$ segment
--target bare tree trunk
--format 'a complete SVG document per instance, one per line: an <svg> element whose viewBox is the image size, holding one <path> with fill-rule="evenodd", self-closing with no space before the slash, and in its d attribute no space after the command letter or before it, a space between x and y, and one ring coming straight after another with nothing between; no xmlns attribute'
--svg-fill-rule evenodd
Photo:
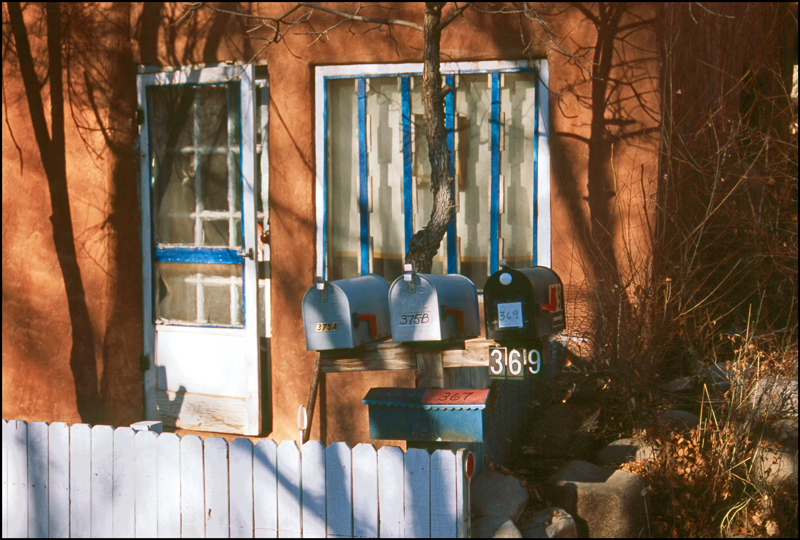
<svg viewBox="0 0 800 540"><path fill-rule="evenodd" d="M413 269L419 272L430 273L433 259L452 219L453 213L452 187L453 179L450 173L451 156L447 147L447 136L445 124L444 99L450 88L442 88L440 66L441 13L445 4L429 2L425 4L425 12L423 32L424 48L423 95L429 156L431 166L432 188L434 203L429 221L425 228L415 233L410 240L408 252L405 257L405 262L412 265Z"/></svg>

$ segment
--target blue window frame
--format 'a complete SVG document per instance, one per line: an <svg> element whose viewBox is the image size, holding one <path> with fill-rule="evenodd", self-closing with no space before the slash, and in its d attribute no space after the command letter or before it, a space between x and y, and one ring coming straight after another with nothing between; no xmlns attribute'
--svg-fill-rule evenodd
<svg viewBox="0 0 800 540"><path fill-rule="evenodd" d="M317 124L317 245L318 253L317 274L331 280L374 271L390 280L399 275L410 236L427 222L431 207L430 182L421 98L421 65L330 66L317 68L317 109L322 121ZM514 266L550 265L549 186L549 146L547 142L547 67L544 61L533 62L487 62L443 64L443 81L454 89L445 99L447 143L452 155L451 173L454 177L454 217L434 265L434 272L461 273L471 278L479 288L504 257Z"/></svg>

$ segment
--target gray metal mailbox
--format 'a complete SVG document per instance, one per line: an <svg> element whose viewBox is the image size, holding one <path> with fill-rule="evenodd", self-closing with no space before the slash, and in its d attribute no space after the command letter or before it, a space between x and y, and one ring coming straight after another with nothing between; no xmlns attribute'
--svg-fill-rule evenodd
<svg viewBox="0 0 800 540"><path fill-rule="evenodd" d="M369 342L381 340L391 336L390 327L388 298L389 284L383 277L373 274L369 274L358 277L326 282L318 278L318 282L305 293L302 303L302 310L307 350L325 350L354 348Z"/></svg>
<svg viewBox="0 0 800 540"><path fill-rule="evenodd" d="M393 340L397 342L442 341L477 337L480 332L477 292L473 283L466 277L458 274L440 275L424 274L412 272L410 265L406 265L406 272L394 281L389 292L389 306L391 314L391 324Z"/></svg>
<svg viewBox="0 0 800 540"><path fill-rule="evenodd" d="M565 328L563 289L562 282L556 273L549 268L539 266L531 268L513 269L503 264L502 268L488 278L484 288L484 312L486 337L499 341L514 341L519 342L557 333Z"/></svg>

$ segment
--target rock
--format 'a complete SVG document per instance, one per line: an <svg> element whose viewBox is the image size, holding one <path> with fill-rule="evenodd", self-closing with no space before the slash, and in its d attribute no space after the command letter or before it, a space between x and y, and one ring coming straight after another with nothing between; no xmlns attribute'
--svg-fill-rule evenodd
<svg viewBox="0 0 800 540"><path fill-rule="evenodd" d="M732 370L728 362L718 362L706 367L705 370L705 376L712 386L721 390L724 391L730 387L733 376Z"/></svg>
<svg viewBox="0 0 800 540"><path fill-rule="evenodd" d="M523 538L519 530L514 524L512 520L504 516L491 515L476 520L473 524L472 536L475 538Z"/></svg>
<svg viewBox="0 0 800 540"><path fill-rule="evenodd" d="M161 421L141 421L130 425L130 427L134 432L145 431L152 431L159 434L163 433L163 425Z"/></svg>
<svg viewBox="0 0 800 540"><path fill-rule="evenodd" d="M641 461L655 457L655 450L653 446L637 439L625 438L613 442L600 452L597 459L597 464L602 466L611 465L617 465L632 461Z"/></svg>
<svg viewBox="0 0 800 540"><path fill-rule="evenodd" d="M547 408L536 420L531 427L527 439L526 454L532 458L526 456L526 466L538 468L543 464L555 460L558 469L570 460L576 459L587 460L593 457L591 439L590 435L595 426L591 425L592 413L596 412L596 408L590 407L583 407L569 403L564 404L557 404ZM551 468L548 473L552 472Z"/></svg>
<svg viewBox="0 0 800 540"><path fill-rule="evenodd" d="M772 419L781 418L798 418L798 381L787 379L772 380L762 379L757 382L752 393L752 402L753 412L762 417L768 416Z"/></svg>
<svg viewBox="0 0 800 540"><path fill-rule="evenodd" d="M683 378L677 379L664 384L660 384L659 388L668 392L676 393L692 389L695 385L695 377L685 377Z"/></svg>
<svg viewBox="0 0 800 540"><path fill-rule="evenodd" d="M564 510L560 508L548 508L540 511L530 518L518 526L523 538L577 538L577 530L574 518Z"/></svg>
<svg viewBox="0 0 800 540"><path fill-rule="evenodd" d="M574 517L579 537L637 537L642 534L645 521L645 512L642 493L643 481L638 475L624 471L610 471L589 463L575 460L547 480L549 501L563 508Z"/></svg>
<svg viewBox="0 0 800 540"><path fill-rule="evenodd" d="M527 489L521 485L517 478L494 471L490 471L477 476L471 483L471 497L472 511L478 516L506 516L515 523L529 501L529 495Z"/></svg>
<svg viewBox="0 0 800 540"><path fill-rule="evenodd" d="M698 426L700 420L699 417L689 412L680 410L676 410L674 411L668 411L659 415L659 419L663 424L668 425L678 430L690 430Z"/></svg>
<svg viewBox="0 0 800 540"><path fill-rule="evenodd" d="M796 493L798 488L797 459L797 451L780 447L776 445L772 445L765 447L758 447L754 453L750 480L761 489L778 488L788 489Z"/></svg>

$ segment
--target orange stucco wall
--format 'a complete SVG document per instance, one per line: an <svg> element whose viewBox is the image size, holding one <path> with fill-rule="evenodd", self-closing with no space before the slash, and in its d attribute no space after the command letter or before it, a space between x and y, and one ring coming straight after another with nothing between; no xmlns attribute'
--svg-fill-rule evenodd
<svg viewBox="0 0 800 540"><path fill-rule="evenodd" d="M93 356L70 360L73 340L64 282L54 250L48 186L18 68L4 60L3 187L3 417L33 420L126 424L142 419L142 378L138 363L142 348L140 248L136 166L131 155L111 150L101 133L77 128L68 111L66 133L67 180L78 263L83 281ZM297 407L306 401L315 354L305 351L300 299L314 280L315 250L314 65L421 61L422 33L405 27L367 31L368 26L358 23L339 25L313 46L314 35L296 35L268 47L255 61L268 66L270 77L270 199L273 336L271 350L272 435L277 440L297 437ZM586 247L592 125L592 81L588 71L598 40L597 26L579 9L558 6L550 15L550 31L559 38L547 45L534 40L533 57L548 57L550 78L552 261L566 286L568 326L580 330ZM262 42L243 39L242 21L203 10L181 24L167 25L181 17L183 6L168 4L160 11L151 6L120 4L80 15L99 28L91 44L116 78L107 88L136 84L130 68L138 64L167 66L249 60ZM648 255L643 229L642 201L653 193L659 140L651 133L614 138L608 159L593 162L599 176L614 182L611 200L615 256L621 260L626 246L634 246L634 260L645 260ZM623 82L607 90L609 106L602 114L620 122L609 131L618 135L657 127L659 95L655 32L647 26L627 34L625 43L617 39L618 55L610 74ZM367 412L360 399L374 386L414 386L413 371L331 374L322 390L311 436L357 443L368 439ZM526 58L517 15L487 15L470 9L443 32L442 60L493 60ZM97 115L85 98L78 114L93 128L101 121L119 130L115 140L132 145L135 92L103 100ZM388 16L422 23L422 4L403 4ZM656 7L642 4L622 14L621 23L655 18ZM31 47L45 54L45 44L32 7L26 10L27 27L40 30ZM332 27L334 16L316 12L313 19L316 30ZM290 4L259 4L260 14L278 14ZM79 407L78 395L89 395L93 408ZM631 65L619 67L621 58Z"/></svg>

